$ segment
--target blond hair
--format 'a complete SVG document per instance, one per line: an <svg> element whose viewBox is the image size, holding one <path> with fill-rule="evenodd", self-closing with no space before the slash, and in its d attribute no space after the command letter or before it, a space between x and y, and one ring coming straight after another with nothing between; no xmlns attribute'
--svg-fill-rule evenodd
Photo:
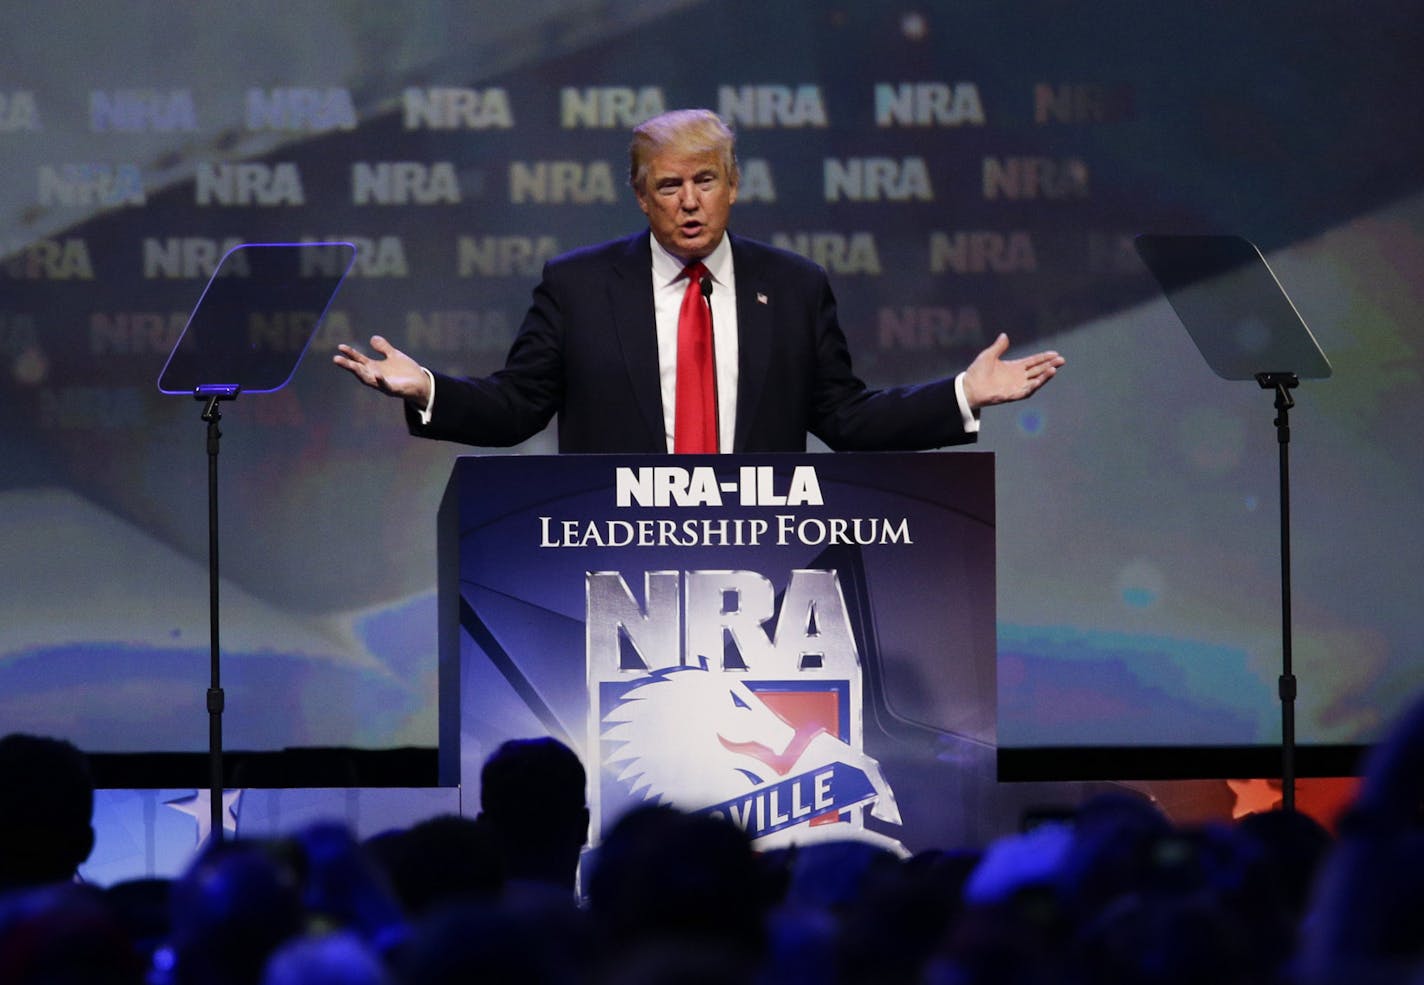
<svg viewBox="0 0 1424 985"><path fill-rule="evenodd" d="M735 136L729 126L715 113L706 109L684 109L664 112L645 121L634 129L629 149L629 181L635 192L641 192L651 160L659 153L669 150L687 154L715 153L720 156L727 180L733 185L737 184L739 175L735 152Z"/></svg>

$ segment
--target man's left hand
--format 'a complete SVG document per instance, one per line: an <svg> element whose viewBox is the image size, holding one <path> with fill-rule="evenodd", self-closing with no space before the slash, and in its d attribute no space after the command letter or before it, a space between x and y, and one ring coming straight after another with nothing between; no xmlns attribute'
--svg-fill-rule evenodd
<svg viewBox="0 0 1424 985"><path fill-rule="evenodd" d="M1043 351L1021 359L1006 360L1002 358L1010 343L1006 334L1000 333L993 343L977 355L966 371L963 383L965 397L971 408L977 410L982 407L1027 398L1054 376L1058 368L1064 365L1065 359L1055 351Z"/></svg>

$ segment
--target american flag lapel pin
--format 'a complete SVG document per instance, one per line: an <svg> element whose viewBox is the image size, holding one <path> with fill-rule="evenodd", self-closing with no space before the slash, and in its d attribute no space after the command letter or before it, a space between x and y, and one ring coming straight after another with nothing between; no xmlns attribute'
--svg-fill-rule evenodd
<svg viewBox="0 0 1424 985"><path fill-rule="evenodd" d="M762 292L756 292L756 299L757 303L764 305L768 304L768 296Z"/></svg>

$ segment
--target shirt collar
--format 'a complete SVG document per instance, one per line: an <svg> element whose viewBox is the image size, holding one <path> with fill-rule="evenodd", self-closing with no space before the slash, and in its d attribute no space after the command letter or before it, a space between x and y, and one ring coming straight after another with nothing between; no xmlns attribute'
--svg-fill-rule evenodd
<svg viewBox="0 0 1424 985"><path fill-rule="evenodd" d="M649 236L652 247L652 270L655 284L669 285L680 279L686 263L670 253L660 245L650 232ZM732 259L729 234L724 233L722 239L710 255L702 260L714 283L725 286L730 286Z"/></svg>

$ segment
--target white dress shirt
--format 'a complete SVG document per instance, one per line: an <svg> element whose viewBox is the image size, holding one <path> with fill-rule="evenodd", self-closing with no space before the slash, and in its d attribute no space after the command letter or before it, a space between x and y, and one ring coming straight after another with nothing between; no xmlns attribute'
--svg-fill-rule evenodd
<svg viewBox="0 0 1424 985"><path fill-rule="evenodd" d="M725 235L712 253L702 261L713 281L713 290L710 298L716 380L718 431L718 448L725 453L732 450L735 432L738 367L738 336L734 271L729 240ZM680 308L688 284L682 274L686 264L652 240L652 274L661 392L667 449L673 451L675 417L678 323Z"/></svg>

